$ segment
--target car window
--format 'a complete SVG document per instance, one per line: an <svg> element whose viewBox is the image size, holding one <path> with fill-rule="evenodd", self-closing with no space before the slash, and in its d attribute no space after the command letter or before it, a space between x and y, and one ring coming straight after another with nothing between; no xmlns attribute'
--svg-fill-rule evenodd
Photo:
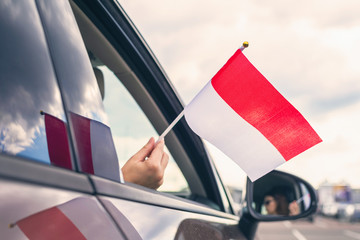
<svg viewBox="0 0 360 240"><path fill-rule="evenodd" d="M158 131L163 131L166 127L167 122L166 118L169 114L163 106L159 106L159 99L163 99L153 93L151 80L145 83L143 81L148 72L141 67L138 62L129 57L132 53L127 47L123 46L124 42L118 42L113 39L112 34L116 32L120 34L116 39L128 38L121 31L119 32L112 28L110 32L98 20L95 16L84 12L88 9L82 9L73 2L71 6L79 28L83 42L87 51L87 56L93 69L92 74L96 81L98 97L88 97L89 101L99 99L104 107L104 123L111 127L112 134L117 156L121 166L147 142L150 137L158 138ZM171 192L180 196L188 197L195 192L202 196L206 194L186 152L173 132L168 134L166 143L171 152L169 155L169 162L164 174L165 174L163 184L158 190L161 191ZM155 94L160 94L167 95L168 93L160 91L172 90L169 88L162 88L158 87ZM162 102L160 103L166 105L166 103ZM100 93L104 93L102 97ZM176 156L175 160L172 156Z"/></svg>
<svg viewBox="0 0 360 240"><path fill-rule="evenodd" d="M36 10L35 2L29 2L18 5L19 9L12 8L10 4L3 4L0 8L0 30L3 34L0 41L0 50L1 48L0 61L0 153L20 156L30 160L38 161L49 164L52 163L57 165L53 160L54 151L60 150L54 148L54 140L49 132L56 131L62 132L61 137L66 140L60 147L62 151L69 151L69 146L67 142L66 127L66 120L60 93L53 68L49 51L39 14ZM26 13L20 17L16 17L18 12ZM50 119L50 124L45 124L45 121ZM71 164L66 167L72 168ZM51 119L58 119L52 122Z"/></svg>
<svg viewBox="0 0 360 240"><path fill-rule="evenodd" d="M104 80L104 99L103 101L105 109L109 119L115 146L120 164L121 166L148 141L150 137L158 138L158 135L154 128L144 113L121 82L108 67L103 65L103 66L98 67L96 71L100 70ZM168 150L166 150L170 157L168 165L165 173L163 185L159 189L159 191L176 192L185 192L189 191L188 185L182 173Z"/></svg>

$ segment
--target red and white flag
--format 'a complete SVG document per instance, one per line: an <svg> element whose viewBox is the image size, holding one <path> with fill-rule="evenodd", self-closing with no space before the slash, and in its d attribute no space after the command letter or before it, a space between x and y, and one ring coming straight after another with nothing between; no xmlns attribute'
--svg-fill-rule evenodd
<svg viewBox="0 0 360 240"><path fill-rule="evenodd" d="M192 130L221 150L244 170L252 181L254 181L302 152L322 141L306 120L267 80L248 60L239 49L228 61L211 80L185 108L185 118Z"/></svg>
<svg viewBox="0 0 360 240"><path fill-rule="evenodd" d="M110 128L102 123L79 115L74 113L70 113L73 130L75 137L75 143L78 154L78 161L81 171L117 181L123 182L123 180L119 168L118 160ZM65 123L61 120L49 114L42 112L45 116L45 124L48 148L50 160L52 164L65 168L72 169L67 132Z"/></svg>
<svg viewBox="0 0 360 240"><path fill-rule="evenodd" d="M54 165L69 169L72 169L72 164L70 154L66 124L62 120L55 117L47 113L41 112L44 116L45 128L49 155L50 161Z"/></svg>
<svg viewBox="0 0 360 240"><path fill-rule="evenodd" d="M80 197L55 207L50 208L34 214L22 219L11 225L14 237L16 234L19 238L23 234L29 239L34 239L38 240L43 239L63 239L70 240L93 239L122 239L116 227L105 212L101 210L101 206L95 201L89 198Z"/></svg>
<svg viewBox="0 0 360 240"><path fill-rule="evenodd" d="M75 137L81 171L85 172L117 181L120 181L120 173L118 160L110 128L102 123L79 115L74 113L70 113L71 120Z"/></svg>

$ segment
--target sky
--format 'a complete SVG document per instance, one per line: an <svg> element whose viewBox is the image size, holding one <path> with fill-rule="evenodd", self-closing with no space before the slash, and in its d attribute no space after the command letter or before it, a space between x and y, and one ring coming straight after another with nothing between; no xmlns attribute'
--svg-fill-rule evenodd
<svg viewBox="0 0 360 240"><path fill-rule="evenodd" d="M360 61L360 2L356 0L326 0L311 1L279 0L269 1L261 0L247 1L239 0L175 1L155 0L151 1L129 0L118 0L132 20L157 58L185 104L189 102L224 64L245 40L251 45L243 52L253 64L279 91L287 99L301 112L324 141L286 163L277 169L298 175L317 187L326 181L332 183L346 183L355 188L360 188L360 80L360 69L358 65ZM236 181L239 176L231 172L232 164L215 150L216 164L220 172L229 182Z"/></svg>

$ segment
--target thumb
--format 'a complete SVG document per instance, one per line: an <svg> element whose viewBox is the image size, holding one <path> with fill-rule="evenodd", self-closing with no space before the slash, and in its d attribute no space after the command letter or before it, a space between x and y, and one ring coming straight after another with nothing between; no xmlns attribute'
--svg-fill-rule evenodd
<svg viewBox="0 0 360 240"><path fill-rule="evenodd" d="M155 141L153 137L151 137L147 143L132 157L134 158L135 156L135 160L143 160L147 157L149 156L153 149L155 144Z"/></svg>

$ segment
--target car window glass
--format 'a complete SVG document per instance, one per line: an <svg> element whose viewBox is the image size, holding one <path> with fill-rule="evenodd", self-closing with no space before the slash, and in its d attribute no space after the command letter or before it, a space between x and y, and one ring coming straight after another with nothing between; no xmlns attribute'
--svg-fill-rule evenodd
<svg viewBox="0 0 360 240"><path fill-rule="evenodd" d="M38 9L46 36L52 64L59 84L64 105L66 116L69 123L69 138L74 150L75 163L77 170L117 181L121 180L119 168L114 146L112 141L110 128L107 125L107 119L104 110L99 90L88 55L71 8L68 1L49 1L39 0ZM57 146L65 141L60 141L56 133L53 138ZM68 154L58 160L66 163ZM54 156L59 156L63 152L56 148L57 154ZM57 121L58 119L52 117L52 123Z"/></svg>
<svg viewBox="0 0 360 240"><path fill-rule="evenodd" d="M158 138L158 135L150 122L141 109L127 90L115 75L106 66L102 66L97 69L100 69L103 75L105 84L104 99L104 104L105 110L108 116L119 161L121 166L148 141L150 137ZM184 177L170 153L166 150L170 157L168 165L165 172L164 181L163 185L157 190L161 191L176 192L188 191L188 185Z"/></svg>
<svg viewBox="0 0 360 240"><path fill-rule="evenodd" d="M48 117L59 120L54 124L64 133L63 137L66 137L66 120L59 90L53 68L47 43L38 11L35 2L31 1L18 4L18 8L12 8L10 4L1 4L0 9L0 31L7 34L2 34L0 47L1 51L0 58L0 149L0 153L19 156L49 164L50 160L52 141L48 142L49 138L48 129L49 126L45 126L45 119ZM69 152L69 146L66 140L63 146ZM50 126L50 130L55 126Z"/></svg>

